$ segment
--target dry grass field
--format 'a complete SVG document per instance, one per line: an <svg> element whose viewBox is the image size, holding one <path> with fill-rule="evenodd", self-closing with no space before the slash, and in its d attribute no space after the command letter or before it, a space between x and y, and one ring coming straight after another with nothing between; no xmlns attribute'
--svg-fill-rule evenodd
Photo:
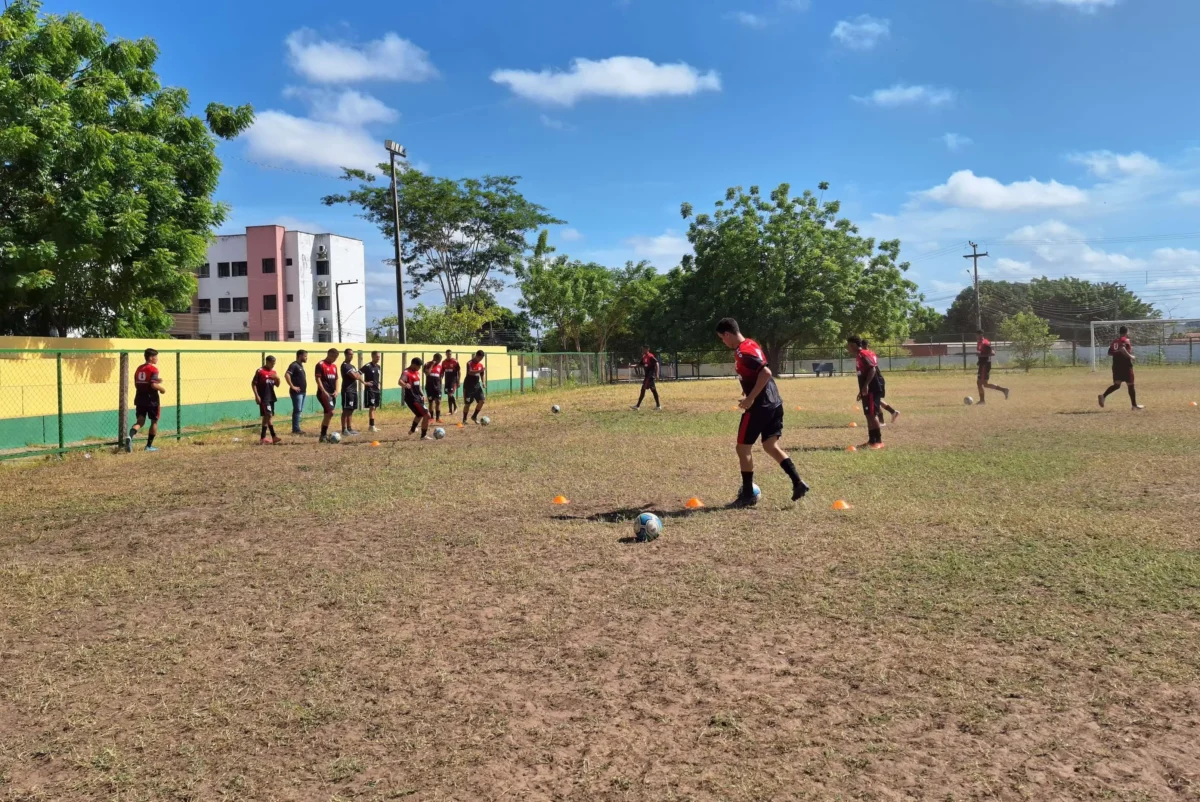
<svg viewBox="0 0 1200 802"><path fill-rule="evenodd" d="M492 427L451 431L442 443L410 442L402 415L388 412L381 445L318 446L312 438L269 449L231 441L229 433L163 445L161 454L105 455L3 466L0 539L0 800L928 800L1200 800L1200 407L1200 370L1139 369L1142 413L1131 413L1123 392L1102 412L1094 399L1107 377L1072 371L999 376L1014 396L964 408L974 377L890 375L888 398L904 412L882 451L844 451L866 438L851 379L785 380L786 445L815 492L798 506L786 501L787 477L758 458L765 503L749 512L719 509L737 492L735 385L728 380L663 386L665 413L628 411L637 388L608 387L491 401ZM665 514L665 535L653 544L630 544L631 518L642 507ZM709 508L684 516L683 501L696 494Z"/></svg>

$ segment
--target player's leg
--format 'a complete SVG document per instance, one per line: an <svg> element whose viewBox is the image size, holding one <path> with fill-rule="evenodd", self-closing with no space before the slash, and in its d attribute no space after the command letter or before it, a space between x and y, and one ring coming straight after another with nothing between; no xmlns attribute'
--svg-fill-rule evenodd
<svg viewBox="0 0 1200 802"><path fill-rule="evenodd" d="M452 384L447 386L447 399L448 411L450 415L454 415L456 413L457 405L456 393L458 388L457 385Z"/></svg>
<svg viewBox="0 0 1200 802"><path fill-rule="evenodd" d="M653 396L655 403L657 409L661 409L661 402L657 390L656 381L652 380L650 383L649 389Z"/></svg>
<svg viewBox="0 0 1200 802"><path fill-rule="evenodd" d="M471 417L472 421L477 423L479 414L480 414L485 404L486 399L479 395L477 398L475 411Z"/></svg>
<svg viewBox="0 0 1200 802"><path fill-rule="evenodd" d="M977 376L977 387L978 403L981 404L985 403L986 394L985 389L987 385L986 384L982 370Z"/></svg>
<svg viewBox="0 0 1200 802"><path fill-rule="evenodd" d="M1131 401L1132 409L1137 410L1143 409L1143 407L1137 403L1135 384L1132 380L1126 383L1127 390Z"/></svg>
<svg viewBox="0 0 1200 802"><path fill-rule="evenodd" d="M433 399L433 415L436 422L441 423L441 399L439 395Z"/></svg>
<svg viewBox="0 0 1200 802"><path fill-rule="evenodd" d="M776 435L763 440L763 449L769 456L777 462L792 482L793 486L792 501L800 500L811 488L802 480L794 463L790 457L779 445L780 435Z"/></svg>
<svg viewBox="0 0 1200 802"><path fill-rule="evenodd" d="M468 418L468 414L470 410L472 402L468 395L464 394L462 410L462 424L466 425Z"/></svg>
<svg viewBox="0 0 1200 802"><path fill-rule="evenodd" d="M146 419L146 412L138 409L135 424L130 429L125 444L125 449L128 453L132 453L132 441L137 435L141 427L144 426Z"/></svg>
<svg viewBox="0 0 1200 802"><path fill-rule="evenodd" d="M322 407L323 418L319 438L320 442L325 442L328 436L328 432L334 413L334 400L332 396L323 396L318 395L318 399Z"/></svg>
<svg viewBox="0 0 1200 802"><path fill-rule="evenodd" d="M1116 392L1120 389L1122 382L1114 375L1113 382L1103 393L1098 396L1098 401L1101 408L1105 407L1107 397Z"/></svg>
<svg viewBox="0 0 1200 802"><path fill-rule="evenodd" d="M750 411L744 411L739 425L736 442L736 448L742 479L742 485L737 496L731 506L736 507L753 506L758 500L753 492L754 482L754 470L753 447L759 436L759 426L754 414Z"/></svg>
<svg viewBox="0 0 1200 802"><path fill-rule="evenodd" d="M260 445L266 445L270 442L266 439L269 417L265 409L265 405L260 405Z"/></svg>
<svg viewBox="0 0 1200 802"><path fill-rule="evenodd" d="M880 422L877 415L878 403L878 398L875 393L867 392L862 397L863 410L867 421L869 433L869 437L868 446L874 446L882 443L882 436Z"/></svg>
<svg viewBox="0 0 1200 802"><path fill-rule="evenodd" d="M150 419L150 425L147 434L147 440L146 451L156 451L153 445L154 440L158 432L159 408L155 407L148 411L147 417Z"/></svg>
<svg viewBox="0 0 1200 802"><path fill-rule="evenodd" d="M273 425L273 405L267 408L266 422L269 433L272 439L272 444L277 445L281 443L282 439L278 437Z"/></svg>
<svg viewBox="0 0 1200 802"><path fill-rule="evenodd" d="M632 408L634 411L638 410L643 402L648 387L648 383L644 380L640 390L639 398L637 402Z"/></svg>

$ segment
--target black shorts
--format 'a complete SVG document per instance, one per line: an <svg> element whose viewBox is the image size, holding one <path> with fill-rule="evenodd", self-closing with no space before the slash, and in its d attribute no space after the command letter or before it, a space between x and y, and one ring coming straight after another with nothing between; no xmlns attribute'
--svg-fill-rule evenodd
<svg viewBox="0 0 1200 802"><path fill-rule="evenodd" d="M459 380L456 378L448 378L445 383L445 392L447 396L454 396L459 387Z"/></svg>
<svg viewBox="0 0 1200 802"><path fill-rule="evenodd" d="M463 394L463 400L467 402L474 402L483 403L485 400L485 393L482 384L469 388L464 387Z"/></svg>
<svg viewBox="0 0 1200 802"><path fill-rule="evenodd" d="M259 405L260 416L274 416L274 402L261 402Z"/></svg>
<svg viewBox="0 0 1200 802"><path fill-rule="evenodd" d="M652 375L644 377L643 383L642 385L643 389L652 389L656 387L656 377Z"/></svg>
<svg viewBox="0 0 1200 802"><path fill-rule="evenodd" d="M784 416L784 408L782 404L772 408L754 408L743 413L738 432L738 443L744 445L752 445L760 438L765 441L782 436Z"/></svg>
<svg viewBox="0 0 1200 802"><path fill-rule="evenodd" d="M324 413L333 413L336 408L336 399L331 395L322 396L318 396L319 403L321 404Z"/></svg>
<svg viewBox="0 0 1200 802"><path fill-rule="evenodd" d="M1134 377L1134 370L1132 365L1120 365L1114 364L1112 370L1113 384L1124 383L1133 384L1135 380Z"/></svg>
<svg viewBox="0 0 1200 802"><path fill-rule="evenodd" d="M978 366L977 378L979 382L986 382L990 381L991 365L991 361L980 363Z"/></svg>
<svg viewBox="0 0 1200 802"><path fill-rule="evenodd" d="M156 423L160 418L160 405L157 403L135 402L135 410L137 418L144 418Z"/></svg>
<svg viewBox="0 0 1200 802"><path fill-rule="evenodd" d="M409 410L412 411L415 416L426 418L431 417L422 400L418 399L407 399L405 403Z"/></svg>
<svg viewBox="0 0 1200 802"><path fill-rule="evenodd" d="M882 395L876 390L872 390L862 395L862 409L868 420L874 419L878 416L881 405Z"/></svg>
<svg viewBox="0 0 1200 802"><path fill-rule="evenodd" d="M442 388L440 384L436 385L427 384L425 388L426 396L429 400L440 400L442 396Z"/></svg>
<svg viewBox="0 0 1200 802"><path fill-rule="evenodd" d="M341 403L343 411L352 411L358 408L359 401L357 391L353 391L349 392L343 391L341 398Z"/></svg>
<svg viewBox="0 0 1200 802"><path fill-rule="evenodd" d="M364 408L371 409L379 409L382 405L382 393L379 391L369 389L365 391L364 398Z"/></svg>

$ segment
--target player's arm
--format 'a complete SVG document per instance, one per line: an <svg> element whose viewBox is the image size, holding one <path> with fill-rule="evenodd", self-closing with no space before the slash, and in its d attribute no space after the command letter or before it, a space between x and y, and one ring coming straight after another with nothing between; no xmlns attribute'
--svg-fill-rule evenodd
<svg viewBox="0 0 1200 802"><path fill-rule="evenodd" d="M257 377L252 378L251 384L254 400L256 404L261 404L261 398L259 393L257 381Z"/></svg>
<svg viewBox="0 0 1200 802"><path fill-rule="evenodd" d="M661 363L656 357L653 361L652 369L653 371L653 378L657 379L660 377Z"/></svg>
<svg viewBox="0 0 1200 802"><path fill-rule="evenodd" d="M160 394L165 394L166 390L164 383L162 381L160 376L156 373L151 383L151 387Z"/></svg>
<svg viewBox="0 0 1200 802"><path fill-rule="evenodd" d="M759 372L754 386L748 394L743 399L739 405L744 410L749 410L758 396L763 391L773 375L769 368L765 364Z"/></svg>

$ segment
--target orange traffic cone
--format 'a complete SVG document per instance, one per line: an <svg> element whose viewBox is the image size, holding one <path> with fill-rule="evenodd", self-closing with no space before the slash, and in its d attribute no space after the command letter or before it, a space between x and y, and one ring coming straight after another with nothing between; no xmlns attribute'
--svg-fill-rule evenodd
<svg viewBox="0 0 1200 802"><path fill-rule="evenodd" d="M460 422L456 424L456 428L464 428L464 424Z"/></svg>
<svg viewBox="0 0 1200 802"><path fill-rule="evenodd" d="M845 450L848 452L855 452L857 451L857 447L853 445L851 445Z"/></svg>
<svg viewBox="0 0 1200 802"><path fill-rule="evenodd" d="M699 509L705 506L703 502L697 497L692 497L686 502L685 507L688 509Z"/></svg>
<svg viewBox="0 0 1200 802"><path fill-rule="evenodd" d="M562 495L558 495L553 499L553 503L557 505L565 505L570 503L566 497Z"/></svg>
<svg viewBox="0 0 1200 802"><path fill-rule="evenodd" d="M857 428L857 423L855 422L851 422L849 425L850 428Z"/></svg>
<svg viewBox="0 0 1200 802"><path fill-rule="evenodd" d="M379 447L380 445L380 441L376 440L371 442L371 446L374 447Z"/></svg>
<svg viewBox="0 0 1200 802"><path fill-rule="evenodd" d="M846 501L842 500L837 500L832 504L832 509L838 511L845 511L851 509L851 507Z"/></svg>

